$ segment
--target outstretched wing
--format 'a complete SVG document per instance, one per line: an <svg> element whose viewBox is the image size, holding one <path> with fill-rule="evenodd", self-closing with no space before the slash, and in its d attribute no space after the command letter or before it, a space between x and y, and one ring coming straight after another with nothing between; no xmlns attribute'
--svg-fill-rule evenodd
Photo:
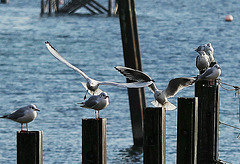
<svg viewBox="0 0 240 164"><path fill-rule="evenodd" d="M113 67L117 70L122 74L128 79L133 81L142 82L153 81L153 79L149 76L143 72L141 71L126 67L120 66L115 66L117 67Z"/></svg>
<svg viewBox="0 0 240 164"><path fill-rule="evenodd" d="M86 80L90 78L82 71L76 67L71 64L59 54L55 48L47 41L46 43L45 41L45 44L48 49L52 55L60 61L62 62L72 69L76 71L83 76Z"/></svg>
<svg viewBox="0 0 240 164"><path fill-rule="evenodd" d="M165 93L167 98L172 97L177 94L180 90L191 85L195 82L195 78L187 77L183 77L181 78L177 78L170 80L168 86L165 90Z"/></svg>
<svg viewBox="0 0 240 164"><path fill-rule="evenodd" d="M106 81L102 82L98 81L99 83L99 85L109 85L121 87L126 88L141 88L146 87L152 84L154 82L150 81L144 82L140 82L124 83L108 82Z"/></svg>

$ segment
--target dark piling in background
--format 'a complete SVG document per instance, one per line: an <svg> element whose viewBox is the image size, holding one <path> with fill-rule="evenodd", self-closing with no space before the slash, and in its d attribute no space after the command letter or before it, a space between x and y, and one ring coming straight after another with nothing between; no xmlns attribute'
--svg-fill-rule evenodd
<svg viewBox="0 0 240 164"><path fill-rule="evenodd" d="M195 85L195 97L198 97L198 142L197 159L198 163L210 164L214 164L218 159L218 154L219 132L219 109L220 89L219 85L214 82L214 85L210 85L210 81L198 81Z"/></svg>
<svg viewBox="0 0 240 164"><path fill-rule="evenodd" d="M142 70L142 66L141 59L139 43L137 27L136 15L135 10L135 5L134 0L122 0L118 2L119 16L120 22L122 41L124 57L125 66L128 67L139 70ZM143 118L143 110L146 106L146 102L144 88L140 88L142 89L128 89L128 92L130 108L132 126L134 145L137 146L142 146L143 144L143 130L142 126Z"/></svg>
<svg viewBox="0 0 240 164"><path fill-rule="evenodd" d="M42 152L43 148L42 143L42 138L43 132L41 131L33 131L19 132L18 130L17 135L17 163L20 164L42 164L43 162L43 156Z"/></svg>
<svg viewBox="0 0 240 164"><path fill-rule="evenodd" d="M144 164L165 164L166 162L166 110L161 108L146 108L145 112L144 113L144 135L143 158Z"/></svg>
<svg viewBox="0 0 240 164"><path fill-rule="evenodd" d="M194 97L196 98L178 98L178 103L177 130L177 164L196 164L197 162L197 147L198 117L198 98Z"/></svg>
<svg viewBox="0 0 240 164"><path fill-rule="evenodd" d="M82 163L87 164L105 164L107 163L107 159L106 143L106 118L100 118L99 120L93 119L82 119Z"/></svg>

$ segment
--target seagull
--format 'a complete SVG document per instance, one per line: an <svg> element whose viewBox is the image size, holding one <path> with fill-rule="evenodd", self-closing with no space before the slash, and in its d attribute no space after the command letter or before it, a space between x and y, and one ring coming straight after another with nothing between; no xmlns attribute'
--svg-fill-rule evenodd
<svg viewBox="0 0 240 164"><path fill-rule="evenodd" d="M201 45L196 49L194 50L198 52L201 51L203 51L209 56L210 64L213 62L215 62L214 55L213 57L214 51L213 47L211 43L206 43L208 44Z"/></svg>
<svg viewBox="0 0 240 164"><path fill-rule="evenodd" d="M37 116L37 111L41 111L35 106L37 105L32 104L27 106L26 106L19 109L15 111L8 115L5 115L1 117L0 118L5 118L10 119L17 122L21 123L21 131L25 131L23 129L23 124L26 123L26 127L28 132L28 123L34 120Z"/></svg>
<svg viewBox="0 0 240 164"><path fill-rule="evenodd" d="M210 65L210 61L209 56L204 52L206 51L198 51L199 54L196 58L196 66L198 69L200 73L205 71Z"/></svg>
<svg viewBox="0 0 240 164"><path fill-rule="evenodd" d="M99 89L99 85L109 85L121 87L128 88L140 88L148 86L151 82L145 82L127 83L120 83L104 81L98 81L93 79L88 76L81 70L71 64L61 56L53 46L47 41L45 44L48 49L52 55L60 61L67 65L69 67L77 72L87 81L86 83L82 82L82 84L87 91L84 97L84 101L86 99L86 95L88 92L92 95L96 94L97 95L101 93L102 91L103 90Z"/></svg>
<svg viewBox="0 0 240 164"><path fill-rule="evenodd" d="M209 81L217 79L221 74L221 69L219 65L217 64L216 64L212 67L207 69L204 73L197 77L196 81L203 80L209 80Z"/></svg>
<svg viewBox="0 0 240 164"><path fill-rule="evenodd" d="M89 99L84 102L79 103L77 104L82 104L81 107L90 109L94 109L95 111L95 117L96 119L100 119L100 110L104 109L105 108L109 105L109 97L106 92L102 92L102 93L98 95L94 95L89 98ZM98 118L96 115L96 111L98 111Z"/></svg>
<svg viewBox="0 0 240 164"><path fill-rule="evenodd" d="M169 102L168 99L168 98L173 97L182 89L191 85L192 85L195 80L195 78L186 77L176 78L170 80L166 89L164 90L159 90L156 86L154 81L150 76L145 73L141 71L132 69L127 67L120 66L116 66L115 69L117 70L127 78L130 80L140 82L149 81L153 83L148 86L150 90L151 91L152 91L154 95L155 100L151 102L155 107L162 107L166 109L167 110L172 110L176 109L176 106Z"/></svg>

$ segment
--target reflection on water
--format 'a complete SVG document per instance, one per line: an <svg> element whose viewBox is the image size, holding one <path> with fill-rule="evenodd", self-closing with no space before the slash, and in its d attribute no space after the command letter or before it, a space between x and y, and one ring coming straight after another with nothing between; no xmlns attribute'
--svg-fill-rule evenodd
<svg viewBox="0 0 240 164"><path fill-rule="evenodd" d="M125 164L138 163L142 163L142 157L143 149L142 147L138 147L133 145L134 146L129 147L131 148L121 149L119 153L120 154L118 154L121 159L122 159L122 163Z"/></svg>

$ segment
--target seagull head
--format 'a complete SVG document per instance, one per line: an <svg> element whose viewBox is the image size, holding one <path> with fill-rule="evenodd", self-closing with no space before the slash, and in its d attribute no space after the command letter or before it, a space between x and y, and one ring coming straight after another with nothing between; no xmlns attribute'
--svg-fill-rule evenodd
<svg viewBox="0 0 240 164"><path fill-rule="evenodd" d="M29 108L35 111L40 111L35 104L32 104L28 106Z"/></svg>
<svg viewBox="0 0 240 164"><path fill-rule="evenodd" d="M216 64L212 67L218 68L216 69L221 69L221 67L217 64Z"/></svg>
<svg viewBox="0 0 240 164"><path fill-rule="evenodd" d="M106 99L109 98L109 97L106 92L102 92L99 96L102 98Z"/></svg>

